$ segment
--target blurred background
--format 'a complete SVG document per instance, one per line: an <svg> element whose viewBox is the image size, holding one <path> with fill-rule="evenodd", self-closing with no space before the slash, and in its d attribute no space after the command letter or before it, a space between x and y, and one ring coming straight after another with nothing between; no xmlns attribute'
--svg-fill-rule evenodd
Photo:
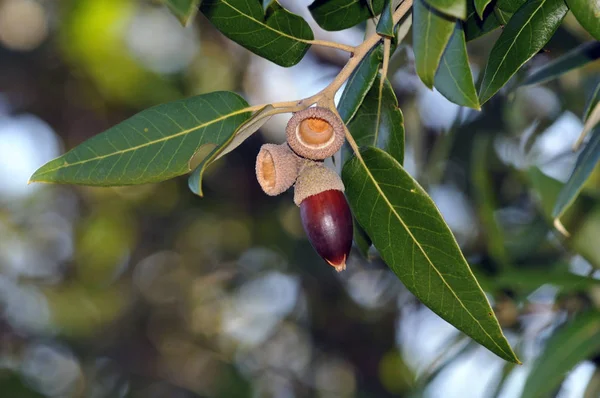
<svg viewBox="0 0 600 398"><path fill-rule="evenodd" d="M598 61L540 86L516 87L528 72L590 39L570 14L550 43L504 91L478 112L451 104L437 92L427 90L415 75L410 35L392 58L390 76L405 118L408 144L406 167L435 199L487 294L508 337L525 365L513 367L477 345L419 303L371 249L367 259L354 250L346 271L338 274L318 257L307 242L291 192L274 198L264 195L254 177L254 159L262 142L283 142L287 116L279 115L232 153L207 170L204 199L188 191L186 176L159 184L122 188L97 188L26 184L35 168L148 106L216 90L236 90L252 104L302 98L322 89L345 63L347 55L331 49L313 48L299 65L286 70L253 55L220 35L200 14L186 29L158 2L138 0L0 0L0 397L422 397L518 397L534 361L557 326L575 314L600 306L600 244L600 174L597 170L563 221L573 236L567 241L552 229L549 215L560 187L568 177L577 156L569 149L581 131L585 102L600 79ZM600 357L591 357L573 369L555 395L559 397L583 397L588 381L597 375ZM308 0L281 2L310 21L317 37L355 45L364 37L364 26L336 33L321 31L307 13ZM474 75L479 77L498 31L468 43Z"/></svg>

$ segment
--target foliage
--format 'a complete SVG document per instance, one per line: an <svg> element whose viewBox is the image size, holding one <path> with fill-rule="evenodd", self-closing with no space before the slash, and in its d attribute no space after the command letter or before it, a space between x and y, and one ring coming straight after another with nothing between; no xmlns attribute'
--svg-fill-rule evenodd
<svg viewBox="0 0 600 398"><path fill-rule="evenodd" d="M597 11L587 1L541 0L413 0L395 1L317 0L308 8L317 23L326 30L341 30L372 20L378 20L375 31L368 34L362 44L354 47L315 39L308 21L284 8L278 1L234 0L171 1L167 5L184 24L193 17L197 8L212 25L227 37L255 54L281 66L288 67L299 64L311 46L323 46L353 53L344 68L325 89L307 98L251 106L234 92L214 92L167 103L146 109L83 143L37 170L30 181L86 185L115 186L161 182L192 171L188 184L194 193L202 194L202 180L205 169L216 160L238 147L274 115L299 111L315 104L329 108L340 115L347 128L346 137L353 155L344 157L342 177L357 226L366 233L358 243L366 253L371 242L380 257L416 297L438 315L488 349L507 361L519 363L481 286L486 287L484 275L479 282L433 200L403 165L405 154L405 133L404 118L388 75L391 59L404 42L396 43L397 25L412 12L412 42L416 73L426 87L435 88L450 101L458 105L484 111L491 108L485 103L503 100L512 80L519 80L529 61L544 48L560 28L569 8L590 36L598 38L598 25L589 17ZM596 88L585 116L591 133L568 182L561 188L530 173L533 187L552 187L555 210L550 217L559 217L577 197L599 161L600 132ZM565 54L552 64L529 75L522 84L529 85L551 80L569 71L587 66L597 58L597 42L590 42ZM501 31L490 51L477 93L470 64L467 43L502 27ZM574 352L564 366L570 367L593 353L584 349ZM490 234L499 229L491 216L486 219ZM498 263L509 266L514 259L498 254ZM539 384L545 374L531 376L528 386ZM339 105L334 104L335 95L347 80ZM553 344L552 349L565 353L562 343ZM576 333L565 331L562 336L567 339ZM493 252L502 253L501 242ZM481 187L484 196L487 188L484 180Z"/></svg>

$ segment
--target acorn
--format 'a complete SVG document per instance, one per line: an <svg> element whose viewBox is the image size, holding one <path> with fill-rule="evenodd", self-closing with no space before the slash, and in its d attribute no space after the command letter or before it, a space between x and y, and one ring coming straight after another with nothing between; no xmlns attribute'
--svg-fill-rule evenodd
<svg viewBox="0 0 600 398"><path fill-rule="evenodd" d="M263 190L267 195L274 196L278 195L290 188L296 180L303 160L290 150L288 145L285 143L280 145L270 144L264 144L261 148L257 157L256 164L256 174L258 182Z"/></svg>
<svg viewBox="0 0 600 398"><path fill-rule="evenodd" d="M291 149L297 154L302 157L313 160L322 160L335 154L341 147L345 139L343 122L331 110L321 107L312 107L295 113L288 122L286 129L287 141Z"/></svg>
<svg viewBox="0 0 600 398"><path fill-rule="evenodd" d="M301 222L311 244L315 250L322 258L339 272L346 268L346 261L349 255L352 243L353 233L352 215L344 195L344 186L340 178L334 171L327 168L321 163L308 162L301 170L295 185L294 201L300 208Z"/></svg>

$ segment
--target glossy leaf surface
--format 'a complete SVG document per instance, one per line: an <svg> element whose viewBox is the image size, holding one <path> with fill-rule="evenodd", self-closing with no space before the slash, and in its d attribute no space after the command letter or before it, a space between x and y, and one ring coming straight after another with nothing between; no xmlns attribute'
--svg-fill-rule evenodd
<svg viewBox="0 0 600 398"><path fill-rule="evenodd" d="M355 217L368 234L383 259L410 291L435 313L499 356L509 361L518 362L497 321L484 293L480 287L441 214L429 196L395 159L381 150L373 147L361 151L362 159L356 156L345 164L342 175L346 188L346 194Z"/></svg>
<svg viewBox="0 0 600 398"><path fill-rule="evenodd" d="M425 0L428 4L438 11L446 15L457 18L462 19L466 19L467 9L467 0Z"/></svg>
<svg viewBox="0 0 600 398"><path fill-rule="evenodd" d="M495 3L495 7L509 14L514 14L521 6L527 2L527 0L499 0Z"/></svg>
<svg viewBox="0 0 600 398"><path fill-rule="evenodd" d="M479 102L468 60L464 31L460 22L457 22L455 29L442 57L439 68L435 76L435 88L449 100L456 104L476 109L480 109Z"/></svg>
<svg viewBox="0 0 600 398"><path fill-rule="evenodd" d="M338 111L342 120L347 123L352 119L372 86L377 76L382 60L382 49L380 45L374 48L360 64L350 77L342 93L338 106Z"/></svg>
<svg viewBox="0 0 600 398"><path fill-rule="evenodd" d="M600 40L600 1L596 0L565 0L568 6L575 17L584 29L593 37L597 40Z"/></svg>
<svg viewBox="0 0 600 398"><path fill-rule="evenodd" d="M373 12L377 15L381 13L384 6L385 0L374 0L370 1L364 0L316 0L308 7L316 22L323 28L327 30L334 31L350 28L374 16Z"/></svg>
<svg viewBox="0 0 600 398"><path fill-rule="evenodd" d="M225 142L231 135L250 115L247 109L248 104L237 94L230 92L215 92L152 107L137 114L102 133L91 138L60 157L49 162L36 171L30 181L106 186L130 185L162 181L190 172L189 162L202 145L219 145Z"/></svg>
<svg viewBox="0 0 600 398"><path fill-rule="evenodd" d="M482 19L477 13L474 8L468 8L467 20L463 22L463 26L465 34L466 42L474 40L487 34L495 30L502 25L491 8L488 8L484 13Z"/></svg>
<svg viewBox="0 0 600 398"><path fill-rule="evenodd" d="M505 11L497 7L494 7L494 12L498 20L502 25L506 25L511 18L513 14Z"/></svg>
<svg viewBox="0 0 600 398"><path fill-rule="evenodd" d="M474 2L475 8L479 17L483 19L484 13L486 9L486 7L490 4L491 0L474 0Z"/></svg>
<svg viewBox="0 0 600 398"><path fill-rule="evenodd" d="M213 25L226 36L254 53L279 65L287 67L297 64L303 57L310 46L310 41L314 38L312 30L306 21L301 17L292 13L281 7L277 1L272 1L265 11L260 0L204 0L200 9Z"/></svg>
<svg viewBox="0 0 600 398"><path fill-rule="evenodd" d="M377 76L374 82L354 117L347 125L348 128L359 147L368 146L375 146L382 149L388 153L400 163L402 164L404 160L404 122L402 113L398 106L398 102L390 83L387 79L381 85L381 76Z"/></svg>
<svg viewBox="0 0 600 398"><path fill-rule="evenodd" d="M415 59L415 65L417 73L423 82L427 87L432 88L434 83L434 78L443 53L450 38L453 32L455 24L455 20L440 13L429 6L422 0L415 0L413 7L413 35Z"/></svg>
<svg viewBox="0 0 600 398"><path fill-rule="evenodd" d="M380 17L376 28L376 32L381 35L389 37L394 37L394 25L393 20L394 4L396 0L386 0L383 10Z"/></svg>
<svg viewBox="0 0 600 398"><path fill-rule="evenodd" d="M533 0L526 4L517 11L507 24L491 51L485 71L479 93L480 103L484 103L500 90L525 62L539 52L552 36L562 21L568 10L563 0Z"/></svg>

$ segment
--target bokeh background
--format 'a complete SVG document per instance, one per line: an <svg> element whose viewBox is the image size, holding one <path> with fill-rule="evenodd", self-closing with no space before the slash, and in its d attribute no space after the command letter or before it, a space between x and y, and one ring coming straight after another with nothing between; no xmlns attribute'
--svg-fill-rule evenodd
<svg viewBox="0 0 600 398"><path fill-rule="evenodd" d="M367 260L354 250L346 271L338 275L316 255L305 238L291 192L275 198L264 195L254 177L254 159L262 142L282 142L287 115L280 115L206 173L204 199L190 193L185 177L154 185L122 188L97 188L26 184L31 173L45 162L150 105L221 89L239 92L252 104L303 98L324 87L345 63L346 55L333 49L313 48L299 65L286 70L255 56L218 34L200 14L186 29L158 2L135 0L0 0L0 397L403 397L518 397L528 373L556 326L577 312L600 306L600 288L596 281L600 264L600 178L596 171L565 223L574 237L568 242L553 230L548 215L561 183L567 179L577 156L569 150L581 130L585 102L600 77L597 62L541 86L515 87L526 73L589 39L570 14L544 52L536 56L506 91L477 112L451 104L437 92L427 90L415 75L410 35L392 58L390 76L405 117L408 142L406 168L421 182L439 206L492 303L508 337L525 365L514 368L474 343L420 304L372 251ZM581 397L600 360L592 357L578 365L555 394L560 397ZM309 19L318 38L356 45L364 37L364 26L336 33L320 31L307 12L308 1L281 1L284 5ZM498 32L469 43L473 72L478 77Z"/></svg>

